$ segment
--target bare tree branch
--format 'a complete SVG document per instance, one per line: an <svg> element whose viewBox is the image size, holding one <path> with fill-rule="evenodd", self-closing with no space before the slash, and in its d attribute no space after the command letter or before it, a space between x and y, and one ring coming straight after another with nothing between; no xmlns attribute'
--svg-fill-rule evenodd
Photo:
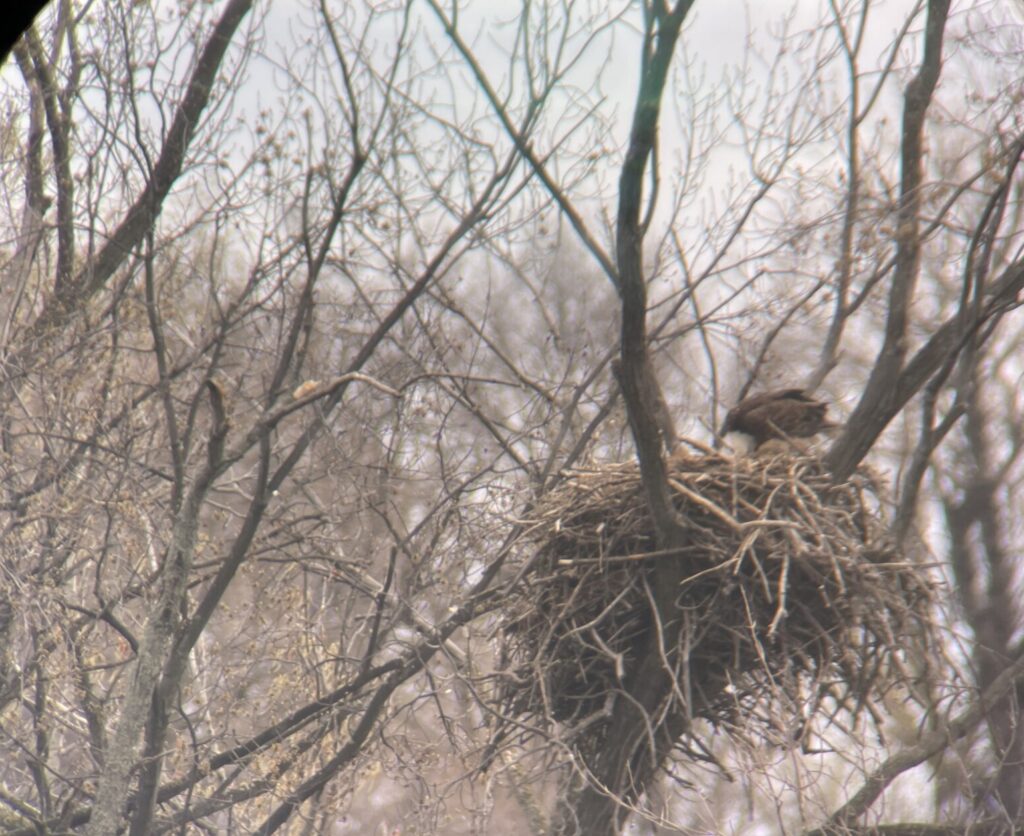
<svg viewBox="0 0 1024 836"><path fill-rule="evenodd" d="M884 340L865 389L844 430L829 452L826 461L838 478L844 478L852 472L903 404L897 404L895 394L904 369L909 311L918 279L921 242L919 234L925 117L937 83L942 63L942 41L950 5L949 0L929 0L922 59L918 72L905 91L903 121L901 135L901 177L896 239L896 263L890 287Z"/></svg>
<svg viewBox="0 0 1024 836"><path fill-rule="evenodd" d="M164 201L181 172L190 144L210 96L216 76L235 32L252 6L252 0L230 0L209 37L197 62L179 107L164 139L163 147L143 190L105 245L80 271L46 302L24 340L25 349L4 358L5 377L9 380L18 374L28 358L40 350L40 342L63 327L70 318L81 311L81 306L103 287L130 254L141 242L160 214Z"/></svg>
<svg viewBox="0 0 1024 836"><path fill-rule="evenodd" d="M848 832L847 828L869 809L896 777L946 750L950 745L973 731L991 711L1024 677L1024 657L1020 657L1001 672L971 706L951 720L942 729L925 734L918 743L890 757L870 775L864 785L855 795L830 817L828 823L821 828L809 832L807 836L828 836L832 834Z"/></svg>
<svg viewBox="0 0 1024 836"><path fill-rule="evenodd" d="M670 447L675 441L664 436L666 409L648 354L646 321L647 297L643 266L642 192L645 172L655 145L662 93L681 27L693 3L682 0L671 9L656 2L645 7L645 37L640 84L627 152L620 177L617 222L617 287L621 301L621 361L615 373L621 387L660 549L679 549L687 540L686 522L679 518L670 498L663 452L663 439ZM672 561L659 561L652 584L655 594L643 652L636 670L630 672L613 710L608 733L609 746L591 767L594 776L579 795L574 816L564 824L590 834L617 833L624 809L640 795L671 748L679 729L679 705L673 717L664 717L663 703L672 696L673 670L661 661L675 655L675 634L679 616L674 603L680 565Z"/></svg>

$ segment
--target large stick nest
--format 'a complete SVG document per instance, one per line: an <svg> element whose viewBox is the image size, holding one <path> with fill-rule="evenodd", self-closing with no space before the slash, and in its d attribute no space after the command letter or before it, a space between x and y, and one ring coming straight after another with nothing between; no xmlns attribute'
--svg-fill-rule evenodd
<svg viewBox="0 0 1024 836"><path fill-rule="evenodd" d="M905 649L927 643L931 589L922 568L901 558L889 542L878 497L863 476L837 485L817 458L784 454L769 458L732 458L694 446L699 452L674 454L668 466L675 505L688 526L688 544L681 551L659 552L638 468L631 462L576 470L532 512L532 557L516 595L505 610L506 669L504 701L510 712L588 728L609 711L613 696L627 690L640 654L652 651L651 630L664 639L664 623L655 624L654 569L660 560L682 562L675 614L679 625L665 657L677 686L665 697L685 713L689 729L695 717L735 731L755 717L764 729L790 729L813 720L857 717L896 684L915 679L922 671L906 663Z"/></svg>

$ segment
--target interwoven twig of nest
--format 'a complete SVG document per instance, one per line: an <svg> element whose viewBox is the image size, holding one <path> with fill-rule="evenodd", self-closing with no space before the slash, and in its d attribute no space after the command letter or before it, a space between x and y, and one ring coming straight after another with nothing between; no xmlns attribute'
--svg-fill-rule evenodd
<svg viewBox="0 0 1024 836"><path fill-rule="evenodd" d="M576 470L532 513L534 559L506 613L506 706L511 712L573 724L599 715L626 686L655 626L651 571L658 561L681 561L683 579L677 591L678 640L672 658L675 698L687 716L735 727L738 708L775 728L814 713L860 712L894 683L912 677L901 651L924 636L931 591L920 567L901 559L888 542L877 496L863 477L837 485L818 460L805 455L734 459L705 449L671 457L669 471L674 501L689 529L685 549L660 553L638 469L632 462Z"/></svg>

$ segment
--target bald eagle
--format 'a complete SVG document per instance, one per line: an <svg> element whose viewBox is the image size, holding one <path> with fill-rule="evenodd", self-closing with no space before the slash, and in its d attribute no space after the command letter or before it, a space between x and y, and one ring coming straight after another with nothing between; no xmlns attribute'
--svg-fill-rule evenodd
<svg viewBox="0 0 1024 836"><path fill-rule="evenodd" d="M774 439L809 438L835 425L826 419L827 404L811 397L804 390L795 388L770 391L746 398L728 412L722 428L722 436L735 432L746 439L753 450Z"/></svg>

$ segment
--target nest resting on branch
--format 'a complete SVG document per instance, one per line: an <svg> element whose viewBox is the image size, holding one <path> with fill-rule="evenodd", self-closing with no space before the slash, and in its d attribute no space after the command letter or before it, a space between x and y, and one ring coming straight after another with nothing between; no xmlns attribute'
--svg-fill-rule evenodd
<svg viewBox="0 0 1024 836"><path fill-rule="evenodd" d="M505 612L506 674L502 701L510 712L586 728L592 747L601 745L596 720L609 715L610 697L627 689L641 653L651 652L651 630L664 637L664 623L655 625L654 569L660 560L683 563L675 603L678 628L670 631L675 643L664 656L675 683L665 701L684 713L688 730L696 717L736 732L756 720L762 729L788 733L812 720L856 717L895 684L919 677L922 670L906 663L906 649L928 643L931 588L921 567L903 560L889 542L877 495L862 476L837 485L816 458L800 455L734 459L694 445L698 453L675 453L668 465L675 505L690 528L685 549L660 553L637 465L626 462L576 470L531 513L532 560Z"/></svg>

